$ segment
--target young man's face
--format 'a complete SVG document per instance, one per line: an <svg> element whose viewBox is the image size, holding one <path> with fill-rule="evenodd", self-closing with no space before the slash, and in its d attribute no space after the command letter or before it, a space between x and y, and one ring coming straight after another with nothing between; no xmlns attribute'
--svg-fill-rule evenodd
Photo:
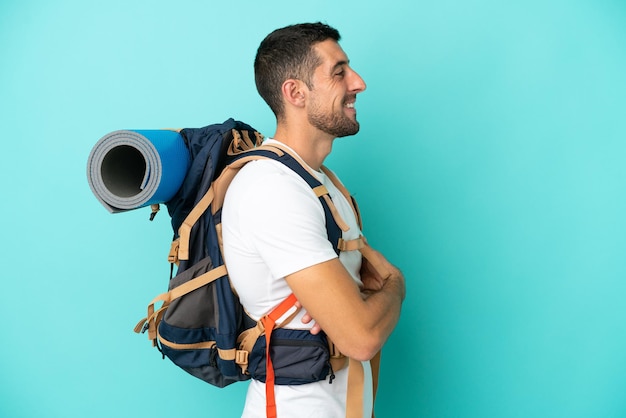
<svg viewBox="0 0 626 418"><path fill-rule="evenodd" d="M356 118L356 111L355 106L356 94L365 90L366 86L363 80L349 65L348 58L338 43L332 40L326 40L315 45L314 49L320 58L322 62L315 70L311 79L312 87L310 91L310 98L308 104L308 120L314 127L335 137L342 137L356 134L359 130L359 124Z"/></svg>

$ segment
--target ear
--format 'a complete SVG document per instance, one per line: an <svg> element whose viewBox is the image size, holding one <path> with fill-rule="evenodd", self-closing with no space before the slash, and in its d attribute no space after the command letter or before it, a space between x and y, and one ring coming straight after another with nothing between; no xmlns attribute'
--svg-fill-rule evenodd
<svg viewBox="0 0 626 418"><path fill-rule="evenodd" d="M308 92L306 86L301 80L293 79L287 79L282 85L282 94L286 102L291 104L297 107L304 107L305 103L305 99Z"/></svg>

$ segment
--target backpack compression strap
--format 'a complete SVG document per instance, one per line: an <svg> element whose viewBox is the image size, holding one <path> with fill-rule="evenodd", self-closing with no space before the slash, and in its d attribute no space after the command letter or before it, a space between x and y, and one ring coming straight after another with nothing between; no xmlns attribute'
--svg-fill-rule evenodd
<svg viewBox="0 0 626 418"><path fill-rule="evenodd" d="M155 297L148 306L148 315L137 323L134 330L137 333L148 331L148 338L153 341L153 345L157 345L157 333L158 325L161 320L165 310L169 306L171 302L226 275L227 273L226 268L223 264L185 283ZM160 308L155 311L155 305L159 302L163 302Z"/></svg>

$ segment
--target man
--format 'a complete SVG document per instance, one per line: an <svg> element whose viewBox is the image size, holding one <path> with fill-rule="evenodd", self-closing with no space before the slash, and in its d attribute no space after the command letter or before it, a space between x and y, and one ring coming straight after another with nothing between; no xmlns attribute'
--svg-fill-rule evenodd
<svg viewBox="0 0 626 418"><path fill-rule="evenodd" d="M374 251L387 273L383 276L374 270L358 251L344 251L337 256L327 236L324 209L306 182L283 164L268 159L248 163L234 179L227 192L222 213L224 253L231 280L247 312L255 319L262 317L293 292L304 309L285 327L310 329L312 333L324 331L344 355L363 363L365 379L363 416L371 417L373 405L370 360L379 351L397 323L405 291L403 274ZM336 138L356 134L359 129L355 106L357 95L366 89L364 81L350 66L348 58L338 43L340 36L337 30L320 23L289 26L272 32L260 45L254 64L257 89L275 114L277 125L274 137L266 142L277 142L288 147L308 165L327 188L338 211L350 228L342 233L345 240L357 239L361 233L351 205L320 169ZM331 385L328 379L297 386L279 385L275 388L278 417L345 417L348 370L336 371ZM265 384L252 379L242 416L247 417L265 417Z"/></svg>

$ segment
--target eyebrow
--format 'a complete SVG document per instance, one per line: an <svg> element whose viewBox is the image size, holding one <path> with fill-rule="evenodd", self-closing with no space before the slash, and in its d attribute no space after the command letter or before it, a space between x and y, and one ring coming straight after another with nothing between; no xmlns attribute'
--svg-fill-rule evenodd
<svg viewBox="0 0 626 418"><path fill-rule="evenodd" d="M342 61L338 61L332 68L332 71L330 72L334 72L337 69L344 66L349 64L349 60L340 60Z"/></svg>

